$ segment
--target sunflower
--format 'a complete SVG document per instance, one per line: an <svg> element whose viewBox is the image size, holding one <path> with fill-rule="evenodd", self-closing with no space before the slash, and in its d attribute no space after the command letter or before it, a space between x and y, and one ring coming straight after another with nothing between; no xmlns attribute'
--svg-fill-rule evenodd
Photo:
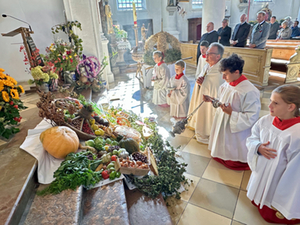
<svg viewBox="0 0 300 225"><path fill-rule="evenodd" d="M11 95L13 99L19 99L19 94L17 90L18 89L11 89L10 91L10 95Z"/></svg>
<svg viewBox="0 0 300 225"><path fill-rule="evenodd" d="M3 84L10 87L13 87L15 85L9 80L3 80Z"/></svg>
<svg viewBox="0 0 300 225"><path fill-rule="evenodd" d="M6 78L6 75L0 71L0 78L2 79Z"/></svg>
<svg viewBox="0 0 300 225"><path fill-rule="evenodd" d="M15 86L17 83L17 81L12 77L7 77L8 81L9 79Z"/></svg>
<svg viewBox="0 0 300 225"><path fill-rule="evenodd" d="M1 85L0 83L0 92L4 89L4 85Z"/></svg>
<svg viewBox="0 0 300 225"><path fill-rule="evenodd" d="M2 97L5 102L9 102L10 98L8 93L5 91L2 92Z"/></svg>
<svg viewBox="0 0 300 225"><path fill-rule="evenodd" d="M21 93L24 93L25 92L22 86L20 84L18 87L21 91Z"/></svg>
<svg viewBox="0 0 300 225"><path fill-rule="evenodd" d="M0 68L0 73L6 71L2 68Z"/></svg>

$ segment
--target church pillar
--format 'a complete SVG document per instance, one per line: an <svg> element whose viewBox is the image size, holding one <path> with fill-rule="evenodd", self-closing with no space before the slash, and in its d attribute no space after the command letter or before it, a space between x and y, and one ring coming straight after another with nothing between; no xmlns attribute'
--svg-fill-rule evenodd
<svg viewBox="0 0 300 225"><path fill-rule="evenodd" d="M103 76L104 79L109 82L114 82L114 77L111 71L107 43L108 45L108 40L104 36L102 32L101 20L99 6L99 0L88 0L84 1L80 0L63 0L67 19L72 21L77 20L82 24L82 31L74 30L74 31L83 41L83 53L87 55L87 56L91 55L95 56L99 59L100 63L104 56L107 56L108 65L104 71Z"/></svg>
<svg viewBox="0 0 300 225"><path fill-rule="evenodd" d="M179 39L179 32L177 29L177 21L176 17L177 13L177 7L175 6L168 6L168 2L167 0L163 0L162 2L161 0L161 7L163 23L163 31L165 31L169 33L178 39Z"/></svg>
<svg viewBox="0 0 300 225"><path fill-rule="evenodd" d="M214 24L214 29L217 30L222 26L222 20L223 20L225 16L225 12L226 6L225 0L203 0L202 13L202 34L206 33L206 26L209 22L213 22Z"/></svg>

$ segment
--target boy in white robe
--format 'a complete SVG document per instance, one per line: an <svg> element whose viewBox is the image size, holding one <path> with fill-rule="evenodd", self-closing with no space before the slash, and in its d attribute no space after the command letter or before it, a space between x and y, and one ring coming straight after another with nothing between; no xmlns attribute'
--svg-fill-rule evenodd
<svg viewBox="0 0 300 225"><path fill-rule="evenodd" d="M300 223L300 184L299 180L300 174L300 118L299 114L300 100L300 88L294 85L283 85L273 90L271 97L269 106L270 114L263 117L252 127L252 135L247 139L248 155L248 163L252 172L247 188L247 196L258 209L261 215L267 222L285 224L296 224Z"/></svg>
<svg viewBox="0 0 300 225"><path fill-rule="evenodd" d="M204 67L201 73L196 82L194 90L192 96L192 102L188 113L190 114L203 100L203 95L217 96L218 89L223 82L222 75L219 69L221 59L224 52L224 47L220 44L215 42L211 44L206 54L206 59L207 63ZM208 144L212 125L214 116L216 109L209 104L205 103L196 111L192 118L195 120L195 137L197 141L206 144Z"/></svg>
<svg viewBox="0 0 300 225"><path fill-rule="evenodd" d="M169 92L167 96L167 101L170 106L170 116L174 117L176 119L182 119L186 118L188 112L190 95L190 86L188 78L184 75L185 63L181 60L180 60L175 63L175 69L176 75L170 78L169 87L173 89L169 91Z"/></svg>
<svg viewBox="0 0 300 225"><path fill-rule="evenodd" d="M167 85L169 81L170 77L170 71L167 65L164 63L163 58L164 58L163 53L159 51L155 51L154 53L153 51L153 57L154 61L156 64L154 67L152 80L154 81L153 98L153 103L160 106L164 107L168 107L167 100L166 101L167 89Z"/></svg>
<svg viewBox="0 0 300 225"><path fill-rule="evenodd" d="M209 42L208 42L204 40L200 44L200 48L201 54L199 57L197 68L195 76L196 80L201 76L202 71L205 64L207 64L206 59L206 53L209 47ZM202 98L200 97L199 99L199 96L203 96L201 95L199 95L200 89L200 85L198 85L195 81L195 83L188 111L188 115L192 113L201 102ZM196 124L196 116L192 116L192 117L188 123L187 128L191 130L195 130Z"/></svg>
<svg viewBox="0 0 300 225"><path fill-rule="evenodd" d="M221 163L228 168L235 170L249 170L249 167L247 163L247 155L248 151L246 145L246 140L251 134L251 128L258 119L261 106L260 101L260 94L257 88L242 74L244 62L238 55L234 54L229 57L221 61L221 65L220 67L223 74L223 78L226 82L220 86L218 95L221 103L224 103L217 109L212 127L208 149L211 150L211 156L217 161Z"/></svg>

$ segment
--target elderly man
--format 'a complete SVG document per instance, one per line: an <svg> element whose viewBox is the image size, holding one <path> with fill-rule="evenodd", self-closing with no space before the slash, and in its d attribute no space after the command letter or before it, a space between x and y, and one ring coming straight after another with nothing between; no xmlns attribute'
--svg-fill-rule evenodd
<svg viewBox="0 0 300 225"><path fill-rule="evenodd" d="M253 27L252 33L250 37L250 42L249 46L250 48L254 48L263 49L266 45L267 40L269 36L270 30L270 24L268 24L265 20L265 14L267 14L263 11L261 11L257 13L257 19L258 23Z"/></svg>
<svg viewBox="0 0 300 225"><path fill-rule="evenodd" d="M213 22L209 22L207 25L207 33L203 34L197 48L197 64L198 62L199 57L201 54L200 47L200 43L205 40L209 42L209 44L213 43L214 42L218 42L218 36L219 36L217 32L217 31L214 30L214 24Z"/></svg>
<svg viewBox="0 0 300 225"><path fill-rule="evenodd" d="M223 45L224 46L230 46L230 42L229 42L231 35L231 29L228 25L228 18L227 20L226 18L222 20L222 28L221 26L218 30L219 39L219 43Z"/></svg>
<svg viewBox="0 0 300 225"><path fill-rule="evenodd" d="M246 22L247 17L246 14L242 14L240 18L240 23L235 26L233 34L231 39L234 47L244 47L246 46L247 38L248 37L251 25Z"/></svg>
<svg viewBox="0 0 300 225"><path fill-rule="evenodd" d="M202 95L217 96L218 88L225 81L222 79L222 75L219 69L219 62L223 55L224 51L224 47L219 43L215 42L210 45L206 53L206 58L207 64L203 68L195 84L190 104L189 113L191 113L202 101ZM187 125L195 128L195 136L198 142L208 144L211 127L213 122L214 116L216 109L209 104L203 104L196 112L193 117L194 123Z"/></svg>
<svg viewBox="0 0 300 225"><path fill-rule="evenodd" d="M277 20L276 21L276 16L272 16L270 22L271 25L270 29L269 38L267 39L276 39L277 37L277 33L279 29L280 26Z"/></svg>

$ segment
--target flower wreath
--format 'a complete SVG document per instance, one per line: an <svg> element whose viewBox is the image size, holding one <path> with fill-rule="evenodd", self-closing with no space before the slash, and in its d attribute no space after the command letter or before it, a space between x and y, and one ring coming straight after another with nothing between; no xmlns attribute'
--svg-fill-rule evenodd
<svg viewBox="0 0 300 225"><path fill-rule="evenodd" d="M82 67L85 68L86 75L84 75L88 78L96 78L99 73L101 69L101 65L97 57L92 56L88 57L87 58L84 54L83 56L83 60L79 62L79 63L76 68L78 73L81 74L80 68Z"/></svg>

